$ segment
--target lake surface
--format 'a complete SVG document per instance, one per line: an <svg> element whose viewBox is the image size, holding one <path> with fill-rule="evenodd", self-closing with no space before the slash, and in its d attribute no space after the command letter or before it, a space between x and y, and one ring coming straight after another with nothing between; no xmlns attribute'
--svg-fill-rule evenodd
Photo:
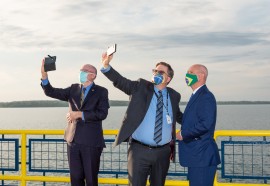
<svg viewBox="0 0 270 186"><path fill-rule="evenodd" d="M0 128L3 129L62 129L66 126L66 118L65 118L68 108L62 107L54 107L50 108L0 108ZM218 109L217 122L216 129L229 130L270 130L270 105L266 104L267 105L218 105ZM124 107L111 107L109 110L109 114L107 118L103 123L103 129L119 129L120 126L127 107L123 106ZM180 110L184 111L185 106L180 106ZM177 128L181 128L179 124Z"/></svg>
<svg viewBox="0 0 270 186"><path fill-rule="evenodd" d="M45 130L50 129L54 129L58 130L64 129L66 125L66 121L65 117L68 110L68 108L58 107L59 108L52 107L54 108L0 108L0 129L43 129ZM216 129L221 130L270 130L270 105L218 105L218 109L217 122ZM103 129L119 129L122 120L127 107L111 107L109 110L109 114L107 118L103 123ZM64 183L48 183L48 185L59 186L65 186L70 184ZM263 181L254 181L252 180L247 183L257 183ZM37 186L41 183L28 183L31 185ZM269 160L264 160L265 164L269 165ZM183 111L186 107L181 105L180 108ZM269 167L263 171L270 172ZM8 181L7 182L16 184L18 182ZM177 125L177 129L179 129L181 125ZM227 171L233 168L229 167ZM240 181L245 182L245 179ZM257 172L261 173L261 170ZM181 177L180 179L185 179ZM177 163L178 168L180 169Z"/></svg>

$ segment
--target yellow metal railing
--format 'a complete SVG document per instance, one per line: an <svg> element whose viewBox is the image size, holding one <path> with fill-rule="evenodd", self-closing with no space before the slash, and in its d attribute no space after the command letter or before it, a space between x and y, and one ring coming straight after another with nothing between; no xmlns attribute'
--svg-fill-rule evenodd
<svg viewBox="0 0 270 186"><path fill-rule="evenodd" d="M9 135L21 135L21 168L20 175L0 175L0 180L9 180L20 181L22 186L26 186L27 181L51 182L70 182L69 177L49 176L31 176L27 175L27 135L63 135L65 131L61 130L0 130L0 134ZM244 137L249 136L256 137L256 136L260 137L264 136L269 137L270 135L270 130L219 130L215 132L214 138L216 139L223 136L240 136ZM99 184L111 184L128 185L128 179L111 178L99 178ZM265 186L270 184L260 184L238 183L221 183L217 181L217 175L214 181L214 186ZM167 186L187 186L189 185L188 181L167 180L165 184ZM104 135L116 135L118 132L118 130L104 130Z"/></svg>
<svg viewBox="0 0 270 186"><path fill-rule="evenodd" d="M215 141L218 137L232 136L239 137L261 137L265 136L269 137L270 135L270 130L218 130L216 131L215 132L214 137ZM263 186L270 185L270 184L257 184L259 183L254 184L242 183L244 184L236 183L220 183L217 181L217 177L216 175L214 182L214 186Z"/></svg>

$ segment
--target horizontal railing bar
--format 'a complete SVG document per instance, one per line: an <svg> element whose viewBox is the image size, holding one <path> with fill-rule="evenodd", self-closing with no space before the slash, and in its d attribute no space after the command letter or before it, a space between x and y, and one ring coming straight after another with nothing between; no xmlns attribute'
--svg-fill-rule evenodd
<svg viewBox="0 0 270 186"><path fill-rule="evenodd" d="M214 134L214 138L221 137L221 136L228 137L234 136L239 137L270 137L270 130L216 130ZM55 182L70 182L70 178L68 177L41 176L15 175L0 175L0 180L14 180L24 182L24 181ZM5 134L22 135L22 137L25 135L63 135L65 130L0 130L0 134ZM110 178L99 178L99 184L111 184L128 185L128 179ZM266 185L270 185L270 184L257 184L259 183L254 184L248 183L221 183L217 182L217 178L215 178L215 186L256 186L260 185L262 186ZM178 185L181 186L188 186L188 181L166 180L165 186L170 186L168 185L174 186ZM104 135L118 135L118 130L103 130ZM21 152L24 154L27 152L23 151Z"/></svg>
<svg viewBox="0 0 270 186"><path fill-rule="evenodd" d="M0 130L0 134L19 134L36 135L62 135L64 134L64 130ZM118 130L104 130L103 133L105 135L116 135L118 134Z"/></svg>
<svg viewBox="0 0 270 186"><path fill-rule="evenodd" d="M256 136L260 137L261 136L270 136L270 130L216 130L214 134L214 136L215 140L218 136L237 136L241 137L248 136L248 137L252 136L252 137Z"/></svg>
<svg viewBox="0 0 270 186"><path fill-rule="evenodd" d="M24 179L26 181L51 182L70 182L70 178L69 177L65 177L47 176L25 176ZM128 179L110 178L98 178L98 183L103 184L114 184L127 185L128 183ZM188 186L188 181L180 181L168 180L164 182L166 186ZM1 179L8 180L15 180L20 181L22 178L20 176L2 175L0 177L0 181ZM149 186L149 181L148 184Z"/></svg>
<svg viewBox="0 0 270 186"><path fill-rule="evenodd" d="M270 130L216 130L214 135L215 139L217 136L270 136ZM62 135L64 134L64 130L0 130L0 134L20 134L37 135L41 135L45 134L50 135ZM103 131L104 135L116 135L118 134L118 130L105 130Z"/></svg>
<svg viewBox="0 0 270 186"><path fill-rule="evenodd" d="M265 186L263 185L268 186L270 185L268 184L257 184L259 183L255 184L243 183L217 183L213 185L216 186Z"/></svg>
<svg viewBox="0 0 270 186"><path fill-rule="evenodd" d="M45 176L47 177L41 176L26 176L23 180L30 181L51 182L70 182L70 178L68 177L55 177ZM98 178L98 182L101 184L114 184L127 185L128 183L128 179L109 178ZM188 181L179 181L167 180L165 183L166 186L188 186ZM258 184L252 184L242 183L244 184L238 183L217 183L218 186L258 186ZM4 175L0 175L0 179L11 180L15 180L20 181L22 177L18 176ZM261 184L259 185L263 185L265 184ZM270 184L266 184L264 185L268 185ZM149 181L148 184L149 186Z"/></svg>
<svg viewBox="0 0 270 186"><path fill-rule="evenodd" d="M13 175L0 175L0 180L15 180L19 181L23 178L21 176Z"/></svg>

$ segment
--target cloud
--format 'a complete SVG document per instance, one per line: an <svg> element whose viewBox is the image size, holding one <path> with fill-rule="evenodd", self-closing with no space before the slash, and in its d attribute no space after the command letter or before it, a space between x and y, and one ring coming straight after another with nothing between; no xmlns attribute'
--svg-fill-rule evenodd
<svg viewBox="0 0 270 186"><path fill-rule="evenodd" d="M231 31L225 23L222 31L219 23L227 22L226 15L229 13L235 20L229 22L236 23L241 22L243 16L238 16L239 13L243 13L242 9L246 8L248 12L252 3L238 3L238 9L234 8L231 12L226 10L226 8L231 8L233 4L229 2L227 3L218 3L214 1L185 1L181 2L177 1L166 2L142 1L135 3L131 1L124 2L122 1L117 2L83 1L84 2L61 1L57 2L51 1L44 3L30 1L32 6L21 3L15 7L7 6L9 11L5 10L2 16L2 21L0 25L2 32L1 36L2 44L2 48L10 47L19 49L24 48L48 47L59 48L68 48L87 49L100 46L107 41L114 40L118 42L136 47L152 49L155 47L164 48L179 47L187 45L210 46L225 46L248 45L256 43L270 42L264 38L269 37L269 33L250 31ZM265 16L265 7L257 5L257 11L251 13L252 21L265 20L260 18ZM224 17L220 17L224 14L226 19L220 19ZM153 48L147 48L152 45ZM256 13L260 10L260 14ZM217 25L220 29L216 29Z"/></svg>
<svg viewBox="0 0 270 186"><path fill-rule="evenodd" d="M6 81L4 86L19 81L29 87L33 86L29 81L33 75L38 79L41 58L48 54L54 54L58 56L57 71L52 73L51 80L59 85L67 86L70 81L77 81L77 67L84 63L92 63L100 66L100 55L110 44L118 43L118 50L113 61L113 66L130 79L137 79L141 77L149 79L151 75L151 70L157 61L163 60L169 62L175 69L177 75L170 85L182 93L184 99L190 95L190 90L185 88L183 77L190 64L203 63L210 69L209 85L216 91L217 97L221 100L228 99L226 90L236 87L237 96L242 94L247 95L246 99L269 99L265 84L270 84L268 74L270 54L270 18L269 13L270 1L266 0L257 1L251 0L229 0L223 1L209 0L205 1L195 0L175 0L167 1L151 0L147 1L143 0L133 1L129 0L109 1L71 1L61 0L57 1L51 0L44 1L28 0L23 1L15 0L11 1L3 0L0 7L0 49L1 73ZM101 75L97 81L110 88L110 96L114 99L123 99L122 95L115 91L111 84ZM14 74L28 73L28 75L17 79ZM9 95L10 86L3 97L13 100ZM244 94L254 88L255 96ZM241 87L230 85L235 83L236 78ZM40 90L36 90L32 93L38 97ZM220 77L224 79L222 85L219 81ZM15 72L9 75L9 71ZM65 71L70 75L66 76ZM19 84L18 88L23 89Z"/></svg>

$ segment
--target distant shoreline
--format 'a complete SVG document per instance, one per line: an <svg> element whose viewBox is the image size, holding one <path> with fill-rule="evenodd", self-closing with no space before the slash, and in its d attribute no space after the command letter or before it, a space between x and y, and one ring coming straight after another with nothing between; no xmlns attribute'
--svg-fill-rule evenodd
<svg viewBox="0 0 270 186"><path fill-rule="evenodd" d="M0 108L22 108L41 107L68 107L68 103L66 102L55 100L34 100L32 101L22 101L4 102L0 102ZM218 101L217 104L220 105L245 105L264 104L270 104L270 101ZM111 100L110 101L110 106L127 106L129 102L130 101ZM185 105L188 103L186 102L181 102L180 105Z"/></svg>

